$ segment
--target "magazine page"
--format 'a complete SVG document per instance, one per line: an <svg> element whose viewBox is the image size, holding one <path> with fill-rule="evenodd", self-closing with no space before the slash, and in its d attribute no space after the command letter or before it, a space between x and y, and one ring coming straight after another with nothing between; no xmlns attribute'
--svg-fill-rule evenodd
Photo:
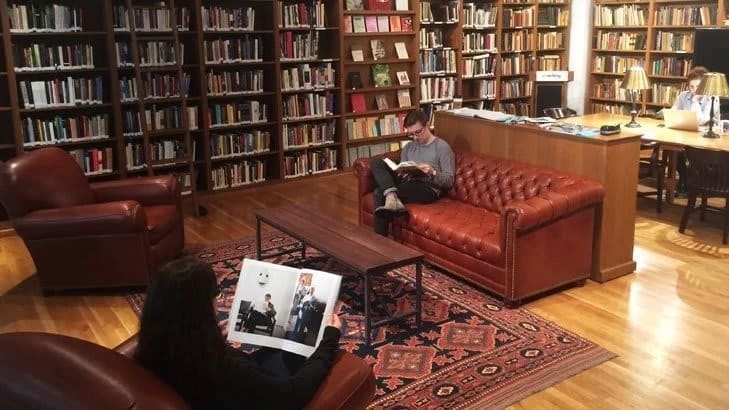
<svg viewBox="0 0 729 410"><path fill-rule="evenodd" d="M341 280L341 276L316 270L294 268L245 258L243 264L230 313L228 327L228 340L248 344L277 348L308 357L313 353L323 335L325 318L332 313L339 294Z"/></svg>

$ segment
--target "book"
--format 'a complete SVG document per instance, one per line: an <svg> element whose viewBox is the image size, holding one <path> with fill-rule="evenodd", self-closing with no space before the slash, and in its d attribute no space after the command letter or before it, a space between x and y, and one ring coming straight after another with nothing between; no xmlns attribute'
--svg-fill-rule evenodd
<svg viewBox="0 0 729 410"><path fill-rule="evenodd" d="M323 335L325 318L333 313L338 297L341 284L341 276L321 271L294 268L250 259L244 259L229 316L228 331L228 341L275 348L305 356L312 354Z"/></svg>
<svg viewBox="0 0 729 410"><path fill-rule="evenodd" d="M393 9L392 0L368 0L368 9L371 10L383 10L388 11Z"/></svg>
<svg viewBox="0 0 729 410"><path fill-rule="evenodd" d="M352 108L352 112L357 113L367 112L365 97L363 93L355 93L350 95L351 102Z"/></svg>
<svg viewBox="0 0 729 410"><path fill-rule="evenodd" d="M413 22L412 17L407 17L403 16L400 20L401 31L404 32L409 32L413 31Z"/></svg>
<svg viewBox="0 0 729 410"><path fill-rule="evenodd" d="M375 87L388 87L392 85L390 74L390 69L389 65L385 64L374 64L372 67L373 83Z"/></svg>
<svg viewBox="0 0 729 410"><path fill-rule="evenodd" d="M359 62L364 61L364 54L363 50L360 46L356 45L352 45L351 48L352 60L356 62Z"/></svg>
<svg viewBox="0 0 729 410"><path fill-rule="evenodd" d="M389 21L390 29L391 32L400 32L401 30L401 25L400 16L395 15L389 17Z"/></svg>
<svg viewBox="0 0 729 410"><path fill-rule="evenodd" d="M413 176L427 176L424 172L417 167L417 163L413 161L404 161L397 164L390 159L385 157L383 160L388 166L392 170L398 173L407 173Z"/></svg>
<svg viewBox="0 0 729 410"><path fill-rule="evenodd" d="M404 42L396 42L394 45L398 59L408 59L409 57L408 51L406 46Z"/></svg>
<svg viewBox="0 0 729 410"><path fill-rule="evenodd" d="M346 10L364 10L364 5L363 0L346 0Z"/></svg>
<svg viewBox="0 0 729 410"><path fill-rule="evenodd" d="M398 104L400 108L409 107L412 105L410 95L410 91L406 89L402 90L398 90L397 94Z"/></svg>
<svg viewBox="0 0 729 410"><path fill-rule="evenodd" d="M348 73L347 80L347 87L351 89L358 89L363 87L363 85L360 73L356 71L353 71Z"/></svg>
<svg viewBox="0 0 729 410"><path fill-rule="evenodd" d="M378 110L384 110L389 108L386 97L384 94L377 94L375 97L375 102Z"/></svg>
<svg viewBox="0 0 729 410"><path fill-rule="evenodd" d="M352 16L344 16L344 32L347 33L352 33L353 31L353 25Z"/></svg>
<svg viewBox="0 0 729 410"><path fill-rule="evenodd" d="M360 15L355 15L357 16L352 16L352 22L353 32L356 33L362 33L366 32L365 21L365 20L364 16Z"/></svg>
<svg viewBox="0 0 729 410"><path fill-rule="evenodd" d="M400 11L408 11L409 9L409 0L395 0L395 10Z"/></svg>
<svg viewBox="0 0 729 410"><path fill-rule="evenodd" d="M370 43L372 52L372 56L374 60L385 59L386 55L385 47L383 41L378 39L374 39L369 41Z"/></svg>
<svg viewBox="0 0 729 410"><path fill-rule="evenodd" d="M378 30L380 32L390 32L390 29L389 20L388 16L377 16L377 20Z"/></svg>
<svg viewBox="0 0 729 410"><path fill-rule="evenodd" d="M365 16L365 20L366 30L368 32L378 32L377 20L377 16L371 15L367 15L369 16Z"/></svg>
<svg viewBox="0 0 729 410"><path fill-rule="evenodd" d="M409 85L410 83L409 77L407 71L400 71L396 73L397 78L400 85Z"/></svg>

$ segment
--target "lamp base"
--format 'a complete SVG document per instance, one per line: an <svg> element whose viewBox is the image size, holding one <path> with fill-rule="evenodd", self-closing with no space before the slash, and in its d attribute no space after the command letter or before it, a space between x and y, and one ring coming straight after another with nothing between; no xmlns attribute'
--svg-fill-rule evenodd
<svg viewBox="0 0 729 410"><path fill-rule="evenodd" d="M642 127L639 123L634 120L629 121L631 122L625 124L624 126L628 128L635 128Z"/></svg>
<svg viewBox="0 0 729 410"><path fill-rule="evenodd" d="M708 131L702 135L702 137L707 138L715 139L716 138L720 138L720 134L717 133L711 130Z"/></svg>

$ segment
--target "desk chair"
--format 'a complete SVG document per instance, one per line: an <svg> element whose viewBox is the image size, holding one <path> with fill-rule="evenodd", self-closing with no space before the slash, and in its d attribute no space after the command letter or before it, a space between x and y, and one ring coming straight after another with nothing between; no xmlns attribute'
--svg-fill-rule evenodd
<svg viewBox="0 0 729 410"><path fill-rule="evenodd" d="M546 108L542 111L544 115L552 118L557 120L565 118L573 117L577 115L576 111L572 109L564 107L554 107L550 108Z"/></svg>
<svg viewBox="0 0 729 410"><path fill-rule="evenodd" d="M652 196L656 195L656 213L662 213L662 206L664 186L664 182L668 160L666 151L661 157L660 145L656 142L642 142L640 147L641 155L639 161L639 181L643 179L652 178L656 178L656 190L652 191L638 191L638 197Z"/></svg>
<svg viewBox="0 0 729 410"><path fill-rule="evenodd" d="M722 243L726 245L729 237L729 152L691 147L686 147L686 153L689 164L687 168L687 180L688 202L684 210L679 229L679 233L684 233L690 214L695 210L697 197L702 198L701 211L703 221L703 215L708 209L724 215L725 220L723 230ZM707 200L712 197L724 198L726 202L724 208L713 208L707 205Z"/></svg>

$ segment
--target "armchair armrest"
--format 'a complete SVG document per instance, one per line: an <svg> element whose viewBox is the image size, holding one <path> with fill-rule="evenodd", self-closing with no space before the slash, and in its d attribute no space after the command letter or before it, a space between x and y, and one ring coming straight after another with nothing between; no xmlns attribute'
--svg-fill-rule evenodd
<svg viewBox="0 0 729 410"><path fill-rule="evenodd" d="M573 182L542 193L526 200L513 201L505 206L501 216L502 226L506 227L507 217L513 218L513 227L517 230L527 230L554 220L581 209L602 203L604 195L604 188L600 183L588 180L577 180Z"/></svg>
<svg viewBox="0 0 729 410"><path fill-rule="evenodd" d="M376 186L371 170L370 164L373 159L380 158L389 158L399 164L400 160L401 150L398 150L379 155L369 158L360 158L355 161L353 165L353 171L358 180L358 193L360 198L364 195L374 190Z"/></svg>
<svg viewBox="0 0 729 410"><path fill-rule="evenodd" d="M181 187L177 179L172 175L162 175L158 176L135 178L113 181L100 182L90 184L93 193L97 202L109 202L129 200L134 200L146 206L152 205L177 204L181 197Z"/></svg>
<svg viewBox="0 0 729 410"><path fill-rule="evenodd" d="M138 342L138 334L134 334L126 340L114 348L114 351L123 355L130 358L132 357L137 348Z"/></svg>
<svg viewBox="0 0 729 410"><path fill-rule="evenodd" d="M365 409L374 398L375 388L375 377L371 366L359 357L347 352L339 352L338 356L332 366L329 373L318 389L315 395L305 408L307 410L354 409Z"/></svg>
<svg viewBox="0 0 729 410"><path fill-rule="evenodd" d="M137 201L118 201L112 202L34 211L13 221L15 230L24 240L58 238L64 238L78 236L101 235L142 232L146 231L146 216L142 207Z"/></svg>

